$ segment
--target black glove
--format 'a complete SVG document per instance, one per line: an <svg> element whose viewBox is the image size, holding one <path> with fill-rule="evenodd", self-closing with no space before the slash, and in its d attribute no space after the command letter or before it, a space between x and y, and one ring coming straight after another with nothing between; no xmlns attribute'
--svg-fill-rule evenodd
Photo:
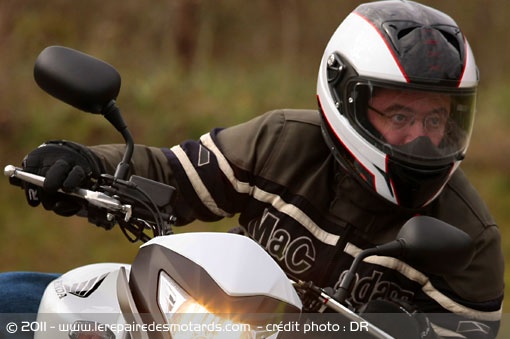
<svg viewBox="0 0 510 339"><path fill-rule="evenodd" d="M97 182L102 172L102 167L100 162L96 155L85 146L73 142L61 141L48 141L31 152L24 158L22 166L25 171L46 177L43 188L30 184L25 185L25 192L28 204L32 206L38 206L41 202L45 209L52 210L56 213L63 216L70 216L76 214L82 207L84 203L82 199L63 194L58 192L59 188L68 193L76 188L90 188Z"/></svg>

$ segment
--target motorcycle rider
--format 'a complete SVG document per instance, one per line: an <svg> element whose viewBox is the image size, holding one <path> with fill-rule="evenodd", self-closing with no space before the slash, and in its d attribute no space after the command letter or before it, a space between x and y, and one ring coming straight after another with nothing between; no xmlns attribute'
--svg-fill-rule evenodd
<svg viewBox="0 0 510 339"><path fill-rule="evenodd" d="M174 185L179 190L175 205L179 226L195 220L212 221L238 214L243 231L263 246L290 276L325 287L336 286L359 250L392 240L405 221L416 215L428 215L445 221L469 233L476 245L471 263L464 271L442 276L433 275L385 256L363 262L349 300L354 307L363 307L378 299L410 304L428 315L436 333L444 337L492 338L496 336L502 312L504 266L498 229L485 204L459 168L468 148L474 117L478 72L470 46L453 19L438 10L413 2L388 0L361 4L342 22L327 44L319 69L317 88L318 110L275 110L236 126L215 129L196 140L189 140L171 148L135 146L132 173ZM24 170L46 176L44 190L27 187L27 199L32 207L39 204L62 215L73 215L81 208L75 201L56 192L94 184L101 172L113 173L123 154L124 145L85 146L65 141L52 141L44 144L27 155L23 163ZM19 273L0 276L0 293L18 297L31 294L13 288L12 279L24 279ZM33 283L48 277L42 273Z"/></svg>

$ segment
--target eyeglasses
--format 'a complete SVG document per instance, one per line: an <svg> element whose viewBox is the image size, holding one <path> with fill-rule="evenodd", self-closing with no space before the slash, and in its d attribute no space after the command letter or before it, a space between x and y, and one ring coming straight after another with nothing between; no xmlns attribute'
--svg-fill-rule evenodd
<svg viewBox="0 0 510 339"><path fill-rule="evenodd" d="M412 126L416 122L417 114L406 107L395 107L390 109L390 112L383 112L368 104L368 108L387 120L393 130L404 130ZM429 133L442 133L445 129L448 118L448 113L446 109L437 109L425 115L421 120L424 130Z"/></svg>

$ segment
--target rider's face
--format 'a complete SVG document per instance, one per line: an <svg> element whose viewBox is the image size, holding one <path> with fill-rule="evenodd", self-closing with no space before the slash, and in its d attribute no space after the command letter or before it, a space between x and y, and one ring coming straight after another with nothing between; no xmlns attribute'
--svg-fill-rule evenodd
<svg viewBox="0 0 510 339"><path fill-rule="evenodd" d="M447 120L450 113L450 96L438 93L427 93L415 91L402 91L391 89L378 89L374 94L369 103L368 108L368 118L371 123L382 135L387 143L394 145L403 145L408 143L421 136L427 136L434 145L438 146L445 134Z"/></svg>

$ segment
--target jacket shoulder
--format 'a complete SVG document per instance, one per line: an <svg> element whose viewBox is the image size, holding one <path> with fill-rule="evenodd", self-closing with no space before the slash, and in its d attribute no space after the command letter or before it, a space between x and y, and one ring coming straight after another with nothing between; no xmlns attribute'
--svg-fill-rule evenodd
<svg viewBox="0 0 510 339"><path fill-rule="evenodd" d="M466 299L477 302L486 302L491 299L497 307L500 302L504 287L503 273L504 269L504 262L501 245L501 235L495 221L486 204L464 174L462 170L458 169L447 184L435 205L437 210L437 216L442 220L463 230L473 239L475 248L471 264L462 272L451 276L446 279L449 285L460 295Z"/></svg>
<svg viewBox="0 0 510 339"><path fill-rule="evenodd" d="M462 170L458 169L452 176L440 197L447 209L443 211L447 216L451 215L458 219L463 219L477 221L473 223L479 227L478 232L482 232L484 228L495 226L496 222L490 212L488 207L472 184L470 182Z"/></svg>
<svg viewBox="0 0 510 339"><path fill-rule="evenodd" d="M320 114L319 114L318 110L294 109L285 109L277 111L270 112L267 114L283 114L285 120L298 122L320 126L321 122Z"/></svg>
<svg viewBox="0 0 510 339"><path fill-rule="evenodd" d="M225 157L240 167L248 171L258 172L262 170L261 166L270 158L274 158L275 154L284 151L295 155L301 144L322 143L320 128L320 116L317 110L282 109L267 112L248 121L219 131L212 136Z"/></svg>

